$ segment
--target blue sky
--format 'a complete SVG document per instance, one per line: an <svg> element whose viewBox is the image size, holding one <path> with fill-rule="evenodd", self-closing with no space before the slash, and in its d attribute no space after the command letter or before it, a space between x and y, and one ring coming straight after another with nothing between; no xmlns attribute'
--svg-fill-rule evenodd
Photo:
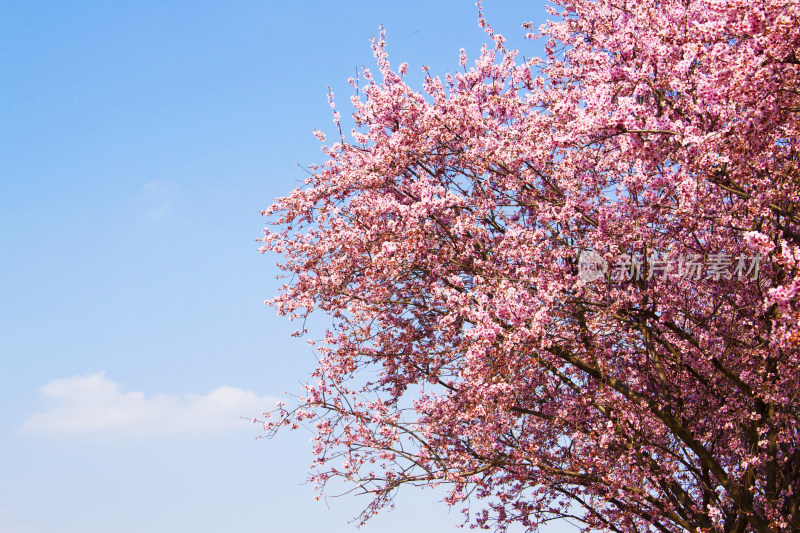
<svg viewBox="0 0 800 533"><path fill-rule="evenodd" d="M260 427L239 420L272 407L285 391L298 393L315 360L307 345L288 336L297 327L262 304L276 289L274 258L259 255L256 241L264 222L258 212L292 189L305 173L297 166L323 160L313 129L333 132L326 87L334 87L342 114L347 116L350 91L346 81L361 65L374 66L368 39L384 24L392 63L409 62L412 82L420 82L423 63L437 75L456 68L461 46L474 59L484 39L472 1L428 2L0 2L0 302L0 531L7 533L90 533L354 532L349 522L366 502L356 496L313 502L313 487L303 484L311 457L307 433L288 433L275 440L256 440ZM396 510L379 516L361 532L450 531L462 516L436 501L441 495L424 491L400 495ZM485 1L488 21L529 56L538 49L522 39L521 21L545 21L544 2ZM324 318L313 323L321 336Z"/></svg>

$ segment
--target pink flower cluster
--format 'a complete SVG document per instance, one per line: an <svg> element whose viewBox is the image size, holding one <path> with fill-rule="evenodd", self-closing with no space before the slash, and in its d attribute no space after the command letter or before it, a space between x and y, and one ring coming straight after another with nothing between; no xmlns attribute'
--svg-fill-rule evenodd
<svg viewBox="0 0 800 533"><path fill-rule="evenodd" d="M553 21L538 29L525 25L531 37L545 39L546 57L523 59L481 18L491 42L461 73L427 77L421 92L405 83L406 64L392 71L381 36L374 44L378 73L365 69L356 82L352 138L325 146L327 158L300 187L271 205L262 251L279 253L289 281L271 302L280 313L300 319L317 310L330 315L334 325L318 345L319 365L295 412L283 405L266 424L267 431L312 421L316 456L313 479L322 486L336 476L375 496L362 519L389 505L399 486L431 484L449 487L448 504L476 500L466 517L474 526L504 530L518 523L531 532L551 518L570 517L585 529L626 532L800 532L800 143L800 8L796 0L562 0ZM580 279L578 250L592 250L604 257L665 250L687 257L726 250L732 257L762 255L758 279L645 276L624 284L586 283Z"/></svg>

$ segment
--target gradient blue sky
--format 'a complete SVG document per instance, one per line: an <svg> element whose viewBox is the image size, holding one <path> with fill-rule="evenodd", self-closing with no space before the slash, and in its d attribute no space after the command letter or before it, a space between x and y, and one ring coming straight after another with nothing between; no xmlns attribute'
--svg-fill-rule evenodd
<svg viewBox="0 0 800 533"><path fill-rule="evenodd" d="M423 63L438 75L456 68L461 46L474 59L486 37L477 25L473 1L391 2L0 2L0 351L0 531L7 533L146 533L355 532L349 522L366 502L353 496L314 503L312 487L303 484L311 457L307 433L286 434L276 440L255 440L260 428L239 420L270 408L285 391L298 392L315 361L307 345L288 336L297 327L262 304L276 289L274 258L258 255L256 241L264 221L258 212L292 189L305 172L296 165L323 161L313 129L333 132L326 87L334 87L342 113L347 116L350 92L346 81L361 65L374 66L368 39L385 25L392 64L408 61L412 81L420 82ZM364 532L449 532L462 516L436 501L442 495L427 491L400 495L397 509L370 522ZM522 39L521 21L545 21L544 2L485 1L488 21L529 56L539 46ZM325 321L314 323L320 336Z"/></svg>

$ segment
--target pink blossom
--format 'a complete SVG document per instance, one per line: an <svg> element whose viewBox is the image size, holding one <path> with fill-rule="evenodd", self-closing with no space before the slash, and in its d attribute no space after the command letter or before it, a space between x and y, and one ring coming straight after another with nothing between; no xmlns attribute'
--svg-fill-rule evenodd
<svg viewBox="0 0 800 533"><path fill-rule="evenodd" d="M313 479L321 490L335 477L374 496L361 519L387 506L400 486L446 485L451 506L474 499L466 518L477 527L534 531L552 517L578 516L584 531L693 531L792 532L800 530L800 410L800 173L798 165L800 130L800 11L794 0L643 0L632 2L569 0L552 9L552 22L524 30L545 43L544 58L510 51L481 14L478 21L492 40L469 65L462 49L457 73L427 77L420 90L405 84L406 63L394 72L389 65L384 32L372 45L380 77L364 69L353 105L354 136L323 148L327 158L300 187L264 210L270 222L261 240L262 252L278 254L288 282L270 302L280 313L299 320L321 310L333 325L316 344L318 364L295 410L280 406L264 430L313 426ZM615 267L595 281L580 279L581 249L611 261L623 255L640 258L643 273L656 252L684 258L697 271L708 261L724 268L720 275L612 277ZM758 275L730 276L739 258L759 256ZM330 93L335 122L341 132L340 116Z"/></svg>

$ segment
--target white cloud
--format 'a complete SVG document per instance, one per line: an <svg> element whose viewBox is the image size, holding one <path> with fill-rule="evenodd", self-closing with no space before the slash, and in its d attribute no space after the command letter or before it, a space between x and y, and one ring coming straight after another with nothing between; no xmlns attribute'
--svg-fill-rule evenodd
<svg viewBox="0 0 800 533"><path fill-rule="evenodd" d="M168 216L172 210L173 199L176 195L178 189L176 185L164 180L156 180L145 184L142 188L137 198L138 207L141 213L146 219L155 220L162 219Z"/></svg>
<svg viewBox="0 0 800 533"><path fill-rule="evenodd" d="M253 430L253 424L248 424L242 417L255 417L275 406L276 397L258 397L254 392L228 386L222 386L205 395L186 394L182 396L167 394L156 394L149 398L142 392L122 392L120 386L102 373L54 380L40 388L41 397L51 405L49 409L32 415L24 422L22 429L32 432L56 434L102 434L129 437L143 437L161 435L215 433L245 429Z"/></svg>

